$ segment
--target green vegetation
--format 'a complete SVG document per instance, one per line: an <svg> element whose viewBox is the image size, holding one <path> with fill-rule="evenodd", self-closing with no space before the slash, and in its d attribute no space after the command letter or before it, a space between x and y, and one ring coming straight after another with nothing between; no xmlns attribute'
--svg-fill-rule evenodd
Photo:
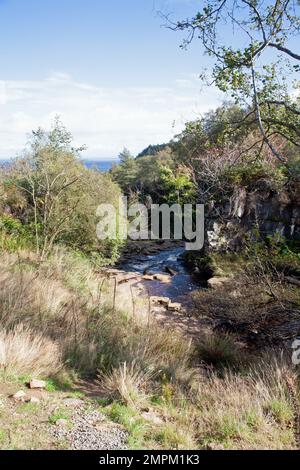
<svg viewBox="0 0 300 470"><path fill-rule="evenodd" d="M1 202L3 209L7 208L10 213L1 215L0 230L3 249L33 248L41 260L45 260L52 250L55 244L62 244L84 253L95 258L100 262L106 259L115 259L119 241L111 240L100 242L96 235L96 208L102 203L109 203L117 207L120 194L118 187L114 185L108 176L95 171L86 169L80 159L80 149L73 149L72 144L72 136L57 119L49 132L39 129L33 133L30 145L21 158L16 159L13 165L1 172L0 185L2 195Z"/></svg>
<svg viewBox="0 0 300 470"><path fill-rule="evenodd" d="M49 426L55 429L63 419L71 430L73 416L64 399L84 398L84 409L96 409L128 432L128 445L134 449L296 449L299 444L299 368L292 365L290 343L299 333L300 234L299 197L299 95L292 95L282 77L292 68L282 62L264 63L268 48L298 61L299 57L287 48L288 40L300 27L287 2L279 1L272 7L249 1L242 2L245 15L242 24L236 7L231 15L236 26L246 29L248 44L242 49L220 45L217 34L228 6L227 2L210 2L192 19L172 25L176 29L196 32L214 63L212 77L217 88L231 92L232 101L186 125L182 132L167 144L151 145L135 158L126 148L120 155L120 162L107 174L87 169L81 161L82 148L73 148L71 135L57 118L50 131L39 129L33 132L28 148L8 167L0 168L0 449L54 447L53 440L48 434ZM141 294L132 314L133 295L130 286L117 298L118 279L104 268L119 258L123 243L117 239L99 240L96 235L96 209L102 203L111 204L117 209L121 193L127 194L131 202L180 204L203 203L206 207L206 245L201 252L186 253L185 262L197 277L211 288L197 290L189 296L185 312L168 312L166 324L156 317L148 298ZM40 395L42 403L34 396L19 399L11 396L33 378L45 380L45 389ZM96 399L88 399L91 386ZM36 433L36 419L43 431Z"/></svg>

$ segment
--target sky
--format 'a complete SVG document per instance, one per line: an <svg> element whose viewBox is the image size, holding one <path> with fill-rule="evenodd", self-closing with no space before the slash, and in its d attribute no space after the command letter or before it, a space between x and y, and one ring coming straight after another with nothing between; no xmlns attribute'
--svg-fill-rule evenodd
<svg viewBox="0 0 300 470"><path fill-rule="evenodd" d="M62 121L73 134L76 145L86 144L85 158L107 160L116 157L125 146L135 155L149 145L166 142L182 130L185 122L195 118L220 104L223 98L213 87L204 89L198 77L207 60L203 57L200 44L196 42L186 51L179 48L183 36L164 27L162 19L157 15L157 10L171 15L175 19L181 19L193 15L200 3L195 0L0 0L0 160L13 157L25 147L30 131L41 126L48 129L56 115L60 115Z"/></svg>

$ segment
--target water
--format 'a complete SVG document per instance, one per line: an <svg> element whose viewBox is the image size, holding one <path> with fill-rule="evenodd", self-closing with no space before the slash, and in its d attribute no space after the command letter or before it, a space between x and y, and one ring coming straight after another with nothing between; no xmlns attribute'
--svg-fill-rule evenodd
<svg viewBox="0 0 300 470"><path fill-rule="evenodd" d="M95 168L101 171L102 172L107 172L111 169L113 165L118 163L118 161L116 160L109 160L105 161L97 160L83 160L83 162L87 168Z"/></svg>
<svg viewBox="0 0 300 470"><path fill-rule="evenodd" d="M103 161L99 160L82 160L84 164L87 168L95 168L101 171L102 172L107 172L111 169L113 165L118 163L118 160L107 160ZM0 160L0 167L5 166L6 167L10 165L11 160Z"/></svg>
<svg viewBox="0 0 300 470"><path fill-rule="evenodd" d="M190 273L183 262L180 256L185 252L184 248L175 248L173 249L161 251L154 255L142 256L120 265L121 269L128 272L135 272L143 275L146 271L150 273L165 273L165 268L169 267L178 273L171 278L171 283L165 283L158 281L145 281L144 285L148 288L150 296L160 296L167 297L174 301L181 301L185 295L201 288L201 284L196 276Z"/></svg>

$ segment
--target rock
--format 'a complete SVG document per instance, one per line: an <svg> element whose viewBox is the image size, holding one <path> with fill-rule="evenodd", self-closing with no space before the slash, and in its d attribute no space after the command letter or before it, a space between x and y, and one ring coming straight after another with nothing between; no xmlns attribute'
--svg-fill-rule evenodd
<svg viewBox="0 0 300 470"><path fill-rule="evenodd" d="M147 269L145 269L143 273L143 275L148 276L154 276L154 273L150 271Z"/></svg>
<svg viewBox="0 0 300 470"><path fill-rule="evenodd" d="M46 383L45 381L33 379L29 383L29 388L32 389L45 389L46 387Z"/></svg>
<svg viewBox="0 0 300 470"><path fill-rule="evenodd" d="M229 278L221 277L214 277L209 280L208 281L208 286L212 289L216 289L223 286L225 284L231 280Z"/></svg>
<svg viewBox="0 0 300 470"><path fill-rule="evenodd" d="M209 451L222 451L224 450L224 446L222 444L216 443L209 443L208 445L207 443L206 450Z"/></svg>
<svg viewBox="0 0 300 470"><path fill-rule="evenodd" d="M171 281L171 277L168 275L160 274L156 274L153 276L154 280L155 280L165 283L170 283Z"/></svg>
<svg viewBox="0 0 300 470"><path fill-rule="evenodd" d="M64 399L64 404L66 407L77 408L83 405L83 400L74 398L68 398Z"/></svg>
<svg viewBox="0 0 300 470"><path fill-rule="evenodd" d="M27 396L25 392L21 390L19 391L12 396L13 399L17 401L20 401L25 402L26 396Z"/></svg>
<svg viewBox="0 0 300 470"><path fill-rule="evenodd" d="M113 276L117 276L123 273L121 272L123 271L121 271L117 269L110 269L105 271L106 275L110 277Z"/></svg>
<svg viewBox="0 0 300 470"><path fill-rule="evenodd" d="M57 425L55 426L62 427L66 427L68 425L68 421L65 419L61 419L57 420L55 424Z"/></svg>
<svg viewBox="0 0 300 470"><path fill-rule="evenodd" d="M35 396L29 398L25 401L28 403L38 404L40 403L40 399L36 397L33 397Z"/></svg>
<svg viewBox="0 0 300 470"><path fill-rule="evenodd" d="M151 302L153 303L162 305L166 307L170 304L170 299L166 297L151 297Z"/></svg>
<svg viewBox="0 0 300 470"><path fill-rule="evenodd" d="M156 425L162 425L164 422L160 417L156 415L153 411L148 411L150 412L145 412L141 415L145 420L150 422Z"/></svg>
<svg viewBox="0 0 300 470"><path fill-rule="evenodd" d="M172 268L168 266L166 266L165 269L166 273L171 274L169 275L174 276L178 274L178 272Z"/></svg>
<svg viewBox="0 0 300 470"><path fill-rule="evenodd" d="M118 281L118 285L120 285L128 283L131 281L134 281L139 279L139 276L135 275L133 276L128 276L123 279L122 279Z"/></svg>
<svg viewBox="0 0 300 470"><path fill-rule="evenodd" d="M154 280L154 276L152 275L144 275L142 279L146 281L152 281Z"/></svg>
<svg viewBox="0 0 300 470"><path fill-rule="evenodd" d="M168 310L174 312L180 312L181 310L181 304L179 303L169 303L168 306Z"/></svg>

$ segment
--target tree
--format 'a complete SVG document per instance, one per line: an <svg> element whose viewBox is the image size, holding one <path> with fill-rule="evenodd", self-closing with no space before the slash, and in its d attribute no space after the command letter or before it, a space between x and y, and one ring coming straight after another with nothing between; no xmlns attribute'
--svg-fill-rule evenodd
<svg viewBox="0 0 300 470"><path fill-rule="evenodd" d="M22 157L16 160L11 177L15 185L28 198L29 212L27 217L34 230L37 256L43 261L50 252L55 242L61 242L74 248L89 252L93 251L98 252L105 251L106 247L96 238L96 210L98 205L102 203L118 203L119 191L109 178L99 172L88 170L80 160L80 153L83 148L72 148L72 136L57 118L49 132L42 129L33 132L29 148Z"/></svg>
<svg viewBox="0 0 300 470"><path fill-rule="evenodd" d="M132 156L130 151L125 147L124 148L120 154L119 153L119 157L120 163L125 165L126 164L131 161L134 160L134 157Z"/></svg>
<svg viewBox="0 0 300 470"><path fill-rule="evenodd" d="M184 167L178 168L174 171L170 168L161 166L160 170L161 174L160 176L161 180L161 189L164 196L165 201L170 204L174 203L181 204L189 204L196 200L196 187L192 180L191 181L191 176L187 168Z"/></svg>
<svg viewBox="0 0 300 470"><path fill-rule="evenodd" d="M120 165L115 166L111 171L112 176L114 180L118 183L126 195L130 194L131 190L133 190L135 185L137 169L137 164L135 158L133 157L128 149L124 148L122 152L119 155Z"/></svg>
<svg viewBox="0 0 300 470"><path fill-rule="evenodd" d="M168 20L168 26L174 30L187 31L188 35L181 47L187 47L197 36L201 41L205 51L213 60L213 64L210 83L214 83L222 92L230 92L234 101L249 109L240 126L256 123L260 132L263 145L267 145L277 159L286 164L286 157L271 143L274 135L283 137L287 142L299 148L300 144L300 96L291 93L291 81L300 70L300 56L293 48L293 39L299 35L300 26L299 9L299 1L291 0L264 0L260 2L256 0L214 0L202 2L204 7L192 18L174 23ZM295 81L294 85L299 91L299 83ZM225 36L229 37L228 43L224 43ZM245 44L242 48L239 44Z"/></svg>

